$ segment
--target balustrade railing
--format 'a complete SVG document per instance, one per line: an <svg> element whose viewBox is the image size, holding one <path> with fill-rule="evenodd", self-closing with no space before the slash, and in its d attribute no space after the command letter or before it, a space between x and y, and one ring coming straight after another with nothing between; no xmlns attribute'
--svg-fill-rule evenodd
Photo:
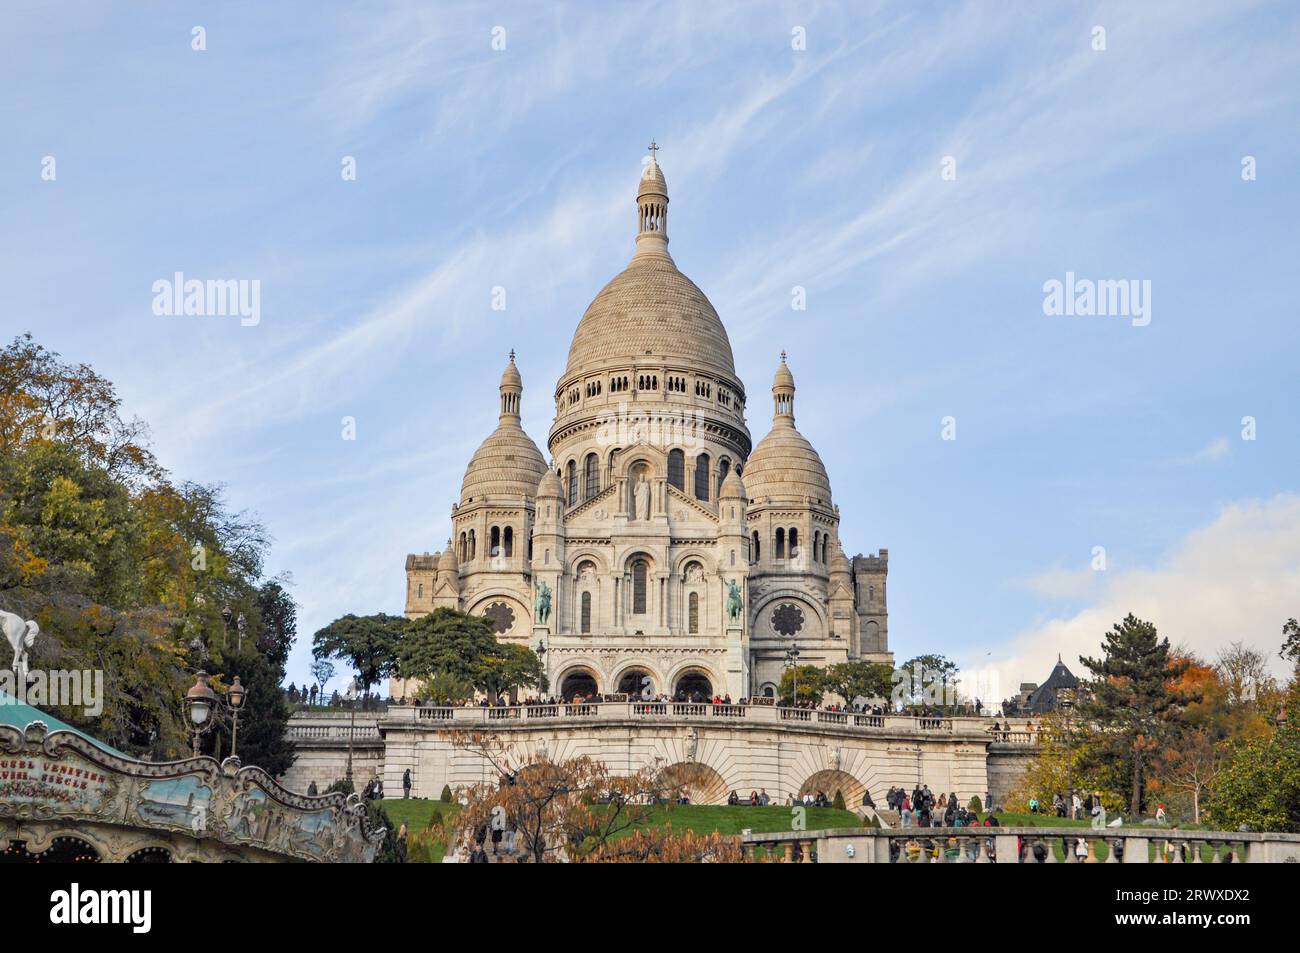
<svg viewBox="0 0 1300 953"><path fill-rule="evenodd" d="M464 707L433 706L427 707L391 706L384 721L388 724L407 722L432 722L471 725L502 724L550 719L631 720L673 718L692 720L724 719L742 723L806 723L854 732L867 731L982 734L992 742L1027 746L1037 742L1040 733L1021 730L993 730L988 719L940 717L918 717L893 713L879 714L751 704L630 700L605 702L540 704L493 707L476 706ZM369 737L375 730L367 725L365 732ZM299 734L302 738L322 736Z"/></svg>
<svg viewBox="0 0 1300 953"><path fill-rule="evenodd" d="M751 860L808 862L856 861L909 864L922 863L1261 863L1295 858L1300 852L1300 836L1284 834L1124 829L946 828L905 831L848 829L799 834L753 834L742 837L743 853Z"/></svg>

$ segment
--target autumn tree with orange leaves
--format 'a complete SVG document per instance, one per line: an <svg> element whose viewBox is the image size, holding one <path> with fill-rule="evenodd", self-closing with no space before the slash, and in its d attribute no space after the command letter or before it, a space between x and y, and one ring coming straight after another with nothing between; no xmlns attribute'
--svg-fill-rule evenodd
<svg viewBox="0 0 1300 953"><path fill-rule="evenodd" d="M487 840L492 830L512 826L524 858L535 863L738 862L742 857L738 838L673 831L670 825L649 825L653 805L671 800L679 792L664 774L649 768L626 776L614 776L606 765L587 756L557 761L535 754L527 754L493 734L461 732L452 737L455 747L476 754L486 762L497 780L465 789L462 794L466 802L458 817L456 837L464 841Z"/></svg>

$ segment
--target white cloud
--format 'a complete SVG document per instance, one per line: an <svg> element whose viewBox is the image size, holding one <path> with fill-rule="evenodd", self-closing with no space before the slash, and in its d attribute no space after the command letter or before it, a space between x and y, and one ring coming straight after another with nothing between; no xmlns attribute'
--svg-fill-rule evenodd
<svg viewBox="0 0 1300 953"><path fill-rule="evenodd" d="M1180 458L1179 463L1183 465L1194 465L1219 462L1227 458L1231 452L1231 445L1227 438L1220 436L1193 454Z"/></svg>
<svg viewBox="0 0 1300 953"><path fill-rule="evenodd" d="M1240 640L1268 654L1279 673L1283 667L1277 656L1281 627L1287 618L1300 615L1300 494L1282 494L1267 500L1248 500L1224 506L1211 523L1193 531L1156 567L1101 573L1104 579L1092 605L1067 618L1051 619L1012 639L1006 657L991 664L1000 679L1001 697L1008 697L1022 681L1044 681L1059 653L1074 674L1086 675L1078 661L1080 655L1098 656L1102 635L1129 612L1156 625L1161 635L1209 660L1227 643Z"/></svg>

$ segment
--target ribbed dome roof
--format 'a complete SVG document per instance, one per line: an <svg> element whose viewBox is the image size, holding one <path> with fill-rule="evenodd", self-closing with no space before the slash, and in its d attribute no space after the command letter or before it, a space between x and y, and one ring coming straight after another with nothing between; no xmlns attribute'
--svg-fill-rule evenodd
<svg viewBox="0 0 1300 953"><path fill-rule="evenodd" d="M562 499L563 493L561 481L555 472L548 467L540 481L536 490L536 499L551 498Z"/></svg>
<svg viewBox="0 0 1300 953"><path fill-rule="evenodd" d="M462 486L461 505L489 496L503 496L516 500L533 497L541 477L548 467L535 444L522 429L519 412L523 381L515 364L513 351L500 383L500 414L498 427L479 447L467 466Z"/></svg>
<svg viewBox="0 0 1300 953"><path fill-rule="evenodd" d="M778 420L769 434L763 438L750 456L744 470L744 481L749 500L760 501L766 498L801 500L806 496L830 505L831 489L827 472L819 456L809 441L794 426L784 418Z"/></svg>
<svg viewBox="0 0 1300 953"><path fill-rule="evenodd" d="M504 422L482 443L467 466L462 486L461 505L490 495L517 498L533 498L540 479L547 468L541 453L533 441L518 424L510 421Z"/></svg>
<svg viewBox="0 0 1300 953"><path fill-rule="evenodd" d="M629 363L649 357L680 363L690 368L735 376L734 361L728 335L711 303L702 292L666 255L637 255L623 272L614 277L591 303L580 322L572 340L565 376L610 363Z"/></svg>
<svg viewBox="0 0 1300 953"><path fill-rule="evenodd" d="M447 571L456 572L458 569L458 561L451 540L448 540L448 545L439 558L437 566L438 571Z"/></svg>
<svg viewBox="0 0 1300 953"><path fill-rule="evenodd" d="M801 501L806 497L827 505L831 504L831 489L826 469L811 443L795 428L794 413L795 382L783 351L772 389L775 411L772 430L763 438L750 456L744 470L744 480L750 500L759 501L766 499Z"/></svg>

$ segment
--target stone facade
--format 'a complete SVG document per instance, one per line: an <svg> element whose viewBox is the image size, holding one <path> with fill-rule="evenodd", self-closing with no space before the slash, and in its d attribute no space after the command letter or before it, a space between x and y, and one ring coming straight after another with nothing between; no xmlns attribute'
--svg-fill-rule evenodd
<svg viewBox="0 0 1300 953"><path fill-rule="evenodd" d="M825 665L860 658L889 664L886 585L888 552L847 560L838 540L840 516L822 460L794 425L795 382L783 353L772 387L772 431L754 448L746 422L747 390L736 373L727 332L709 300L677 267L668 250L668 192L661 168L651 157L638 187L636 249L629 265L597 294L574 333L565 371L557 383L548 464L520 424L522 381L513 353L500 382L499 424L469 462L445 552L407 556L407 617L415 618L443 605L492 618L500 638L542 650L553 692L564 697L590 693L680 697L774 695L791 647L798 647L801 664ZM395 682L393 696L416 696L419 686Z"/></svg>

